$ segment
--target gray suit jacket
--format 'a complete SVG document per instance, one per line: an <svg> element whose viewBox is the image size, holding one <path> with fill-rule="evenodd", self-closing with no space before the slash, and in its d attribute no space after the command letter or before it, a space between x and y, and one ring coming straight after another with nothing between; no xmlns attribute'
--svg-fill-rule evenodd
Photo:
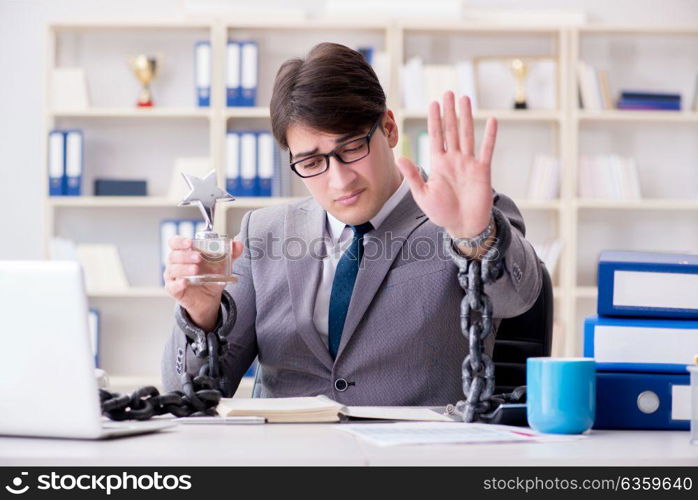
<svg viewBox="0 0 698 500"><path fill-rule="evenodd" d="M346 405L442 405L463 399L461 366L469 347L459 328L460 303L464 293L458 282L456 264L440 249L443 229L431 223L408 193L380 226L365 237L365 250L346 318L336 361L332 359L313 323L313 309L324 253L326 213L313 198L246 212L239 236L246 245L242 256L234 262L234 271L240 275L239 282L227 285L237 307L237 320L228 337L230 348L223 361L225 374L235 388L256 356L263 367L260 397L280 397L325 395ZM521 213L510 198L495 193L494 206L504 214L513 236L505 255L505 273L500 279L484 288L492 300L495 327L504 318L523 314L535 301L542 285L541 265L530 243L525 238L525 226ZM162 363L163 387L168 390L180 389L180 372L196 373L201 365L176 323L165 348ZM491 355L495 338L491 335L484 344Z"/></svg>

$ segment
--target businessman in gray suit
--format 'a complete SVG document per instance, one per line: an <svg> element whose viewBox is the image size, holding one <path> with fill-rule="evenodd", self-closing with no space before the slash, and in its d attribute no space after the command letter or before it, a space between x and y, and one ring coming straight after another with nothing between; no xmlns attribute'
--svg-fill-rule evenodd
<svg viewBox="0 0 698 500"><path fill-rule="evenodd" d="M270 106L273 134L282 148L288 149L293 169L313 196L290 203L246 212L234 245L236 283L225 285L190 285L181 277L199 272L202 260L189 239L174 236L164 276L168 293L177 300L176 313L180 316L165 347L161 368L165 390L180 389L182 373L197 374L204 361L196 356L181 326L215 332L232 313L237 317L227 336L230 347L221 361L227 385L233 390L256 357L262 369L260 397L312 396L322 394L347 405L442 405L462 399L461 365L469 350L460 328L460 303L464 293L458 282L456 262L442 250L444 237L467 259L477 259L499 242L496 235L508 229L512 235L506 248L500 248L505 270L500 279L484 287L492 302L495 328L505 318L521 314L533 305L542 287L541 264L525 235L523 216L510 198L493 190L491 183L491 162L497 130L496 119L488 119L480 151L476 154L470 100L447 91L443 98L443 114L438 102L431 103L427 117L432 156L429 176L406 158L394 159L393 150L399 140L396 122L377 77L361 54L341 45L326 43L314 47L306 58L286 61L277 72ZM485 340L486 353L492 355L494 335ZM233 298L228 307L221 297L225 290Z"/></svg>

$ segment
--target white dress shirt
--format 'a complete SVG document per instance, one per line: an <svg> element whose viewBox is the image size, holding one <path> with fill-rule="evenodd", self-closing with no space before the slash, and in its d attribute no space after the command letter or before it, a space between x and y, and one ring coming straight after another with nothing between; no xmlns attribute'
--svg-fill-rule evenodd
<svg viewBox="0 0 698 500"><path fill-rule="evenodd" d="M353 231L350 227L327 212L326 227L328 237L326 241L326 256L323 260L321 278L314 307L313 321L325 344L328 345L328 331L329 305L332 286L338 262L344 252L350 245L353 238ZM374 229L378 228L409 191L409 185L404 177L396 191L388 199L376 215L370 221ZM370 233L363 237L365 242Z"/></svg>

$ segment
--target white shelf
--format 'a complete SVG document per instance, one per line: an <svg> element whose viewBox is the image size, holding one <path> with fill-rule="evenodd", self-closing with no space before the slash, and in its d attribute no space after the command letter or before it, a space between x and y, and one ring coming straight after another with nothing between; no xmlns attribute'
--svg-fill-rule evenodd
<svg viewBox="0 0 698 500"><path fill-rule="evenodd" d="M164 197L138 196L57 196L49 198L48 204L55 208L63 207L72 208L166 208L177 207L179 200Z"/></svg>
<svg viewBox="0 0 698 500"><path fill-rule="evenodd" d="M606 110L604 111L579 111L577 115L579 121L586 122L600 121L617 122L677 122L698 123L698 113L687 111L675 111L651 110L645 111L623 110Z"/></svg>
<svg viewBox="0 0 698 500"><path fill-rule="evenodd" d="M231 107L225 109L224 114L225 118L270 118L270 109L267 107Z"/></svg>
<svg viewBox="0 0 698 500"><path fill-rule="evenodd" d="M208 119L212 117L212 112L207 108L169 108L165 107L135 108L90 108L82 110L53 110L48 112L49 117L60 118L191 118Z"/></svg>
<svg viewBox="0 0 698 500"><path fill-rule="evenodd" d="M644 25L646 26L610 25L596 25L580 26L578 29L581 33L590 34L637 35L698 35L698 25L670 26Z"/></svg>
<svg viewBox="0 0 698 500"><path fill-rule="evenodd" d="M121 20L86 20L66 22L57 22L51 24L51 28L58 32L63 31L91 31L114 30L124 30L128 31L137 30L174 30L211 29L212 23L201 21L185 21L178 19L155 21L150 20L146 21L135 20L132 18Z"/></svg>
<svg viewBox="0 0 698 500"><path fill-rule="evenodd" d="M514 200L518 207L522 210L544 210L555 211L560 210L561 205L560 200L537 200L519 199Z"/></svg>
<svg viewBox="0 0 698 500"><path fill-rule="evenodd" d="M545 121L558 122L562 120L562 113L558 111L540 110L517 110L504 109L500 110L484 110L473 113L474 120L479 121L484 121L491 117L495 118L499 121ZM405 110L398 111L404 119L411 120L427 120L427 111Z"/></svg>
<svg viewBox="0 0 698 500"><path fill-rule="evenodd" d="M531 25L523 26L508 24L473 23L460 20L428 20L424 21L416 20L407 20L396 23L401 30L408 31L447 32L453 32L467 34L509 34L518 36L523 35L556 35L560 33L560 28L545 26L535 26Z"/></svg>
<svg viewBox="0 0 698 500"><path fill-rule="evenodd" d="M309 19L264 19L266 20L240 18L226 22L225 28L229 30L242 29L252 29L267 30L271 29L298 30L330 30L363 31L385 31L391 24L381 20L371 21L364 18L359 19L348 19L336 17L325 17L327 18Z"/></svg>
<svg viewBox="0 0 698 500"><path fill-rule="evenodd" d="M134 196L56 196L48 199L49 206L56 208L175 208L182 209L178 205L179 200L165 197ZM303 198L304 197L238 197L233 201L220 204L216 209L239 208L258 208L275 205Z"/></svg>
<svg viewBox="0 0 698 500"><path fill-rule="evenodd" d="M597 209L620 210L665 210L669 211L698 210L698 200L660 199L622 200L584 199L579 198L574 201L575 206L580 209Z"/></svg>

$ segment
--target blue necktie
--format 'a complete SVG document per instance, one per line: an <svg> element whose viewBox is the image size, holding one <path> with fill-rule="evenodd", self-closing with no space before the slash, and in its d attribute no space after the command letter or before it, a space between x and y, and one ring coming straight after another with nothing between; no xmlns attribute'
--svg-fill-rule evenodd
<svg viewBox="0 0 698 500"><path fill-rule="evenodd" d="M329 307L328 336L328 343L329 351L333 359L336 357L350 301L363 252L363 235L374 228L369 221L357 226L350 226L354 232L353 240L338 262L332 286Z"/></svg>

